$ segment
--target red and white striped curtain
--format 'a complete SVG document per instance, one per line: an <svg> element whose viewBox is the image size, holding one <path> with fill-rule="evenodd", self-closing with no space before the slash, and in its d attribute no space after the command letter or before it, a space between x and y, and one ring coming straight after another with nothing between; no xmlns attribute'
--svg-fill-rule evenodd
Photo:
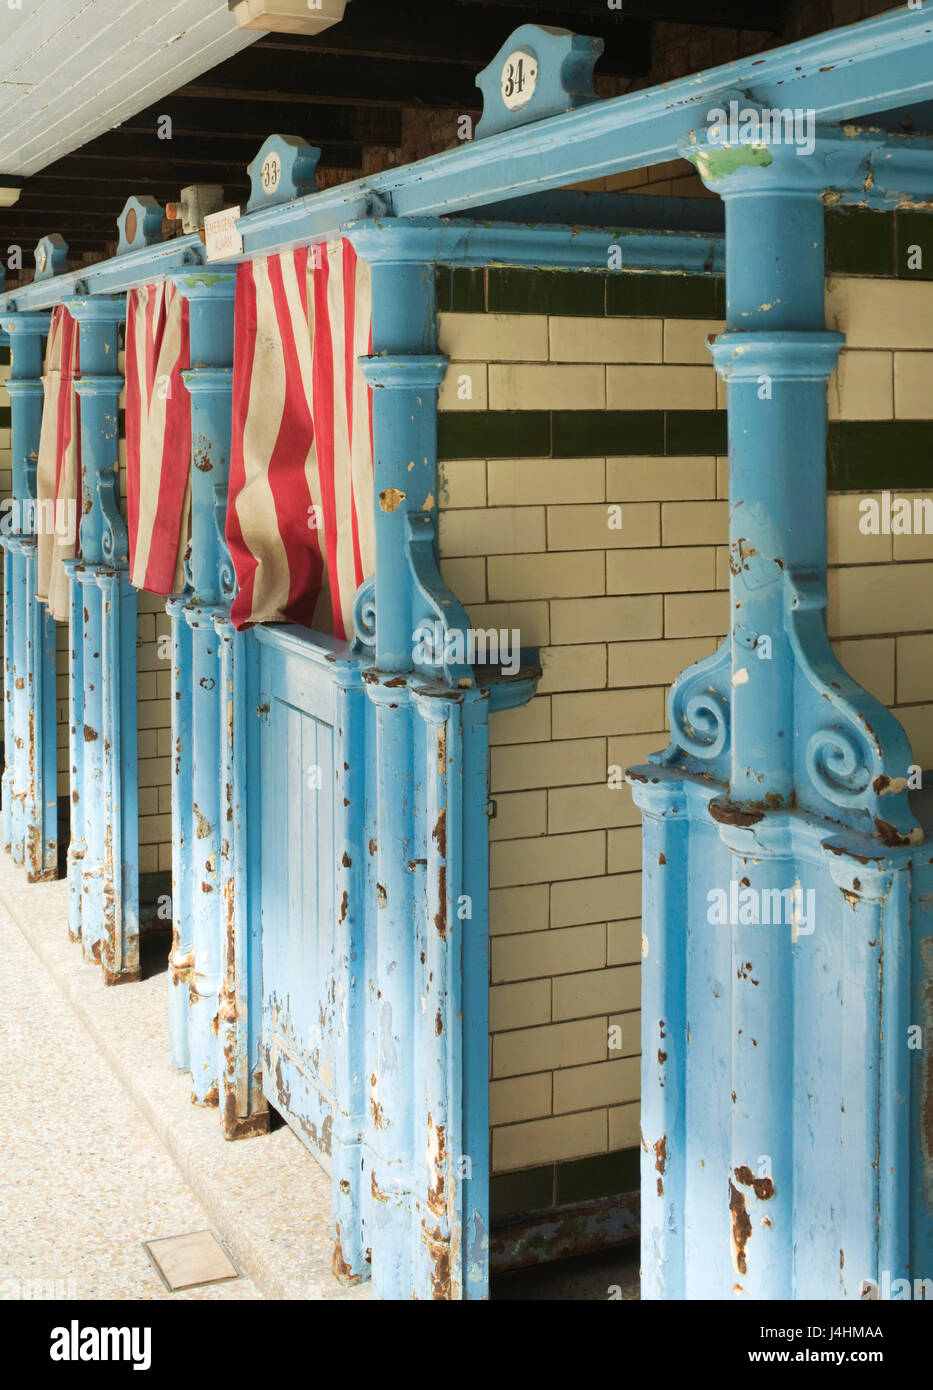
<svg viewBox="0 0 933 1390"><path fill-rule="evenodd" d="M158 594L178 593L184 586L184 559L190 528L190 498L191 415L190 398L180 373L190 365L188 302L170 282L138 288L128 295L126 330L126 417L127 505L130 575L133 586Z"/></svg>
<svg viewBox="0 0 933 1390"><path fill-rule="evenodd" d="M36 480L38 505L36 518L37 540L37 597L47 604L52 617L60 621L68 620L70 605L70 582L62 564L65 560L74 558L77 552L77 534L81 511L80 423L79 402L73 379L79 368L79 326L63 305L54 308L47 340L43 376L44 397ZM28 528L28 519L24 518L24 529Z"/></svg>
<svg viewBox="0 0 933 1390"><path fill-rule="evenodd" d="M226 532L239 586L230 617L237 628L268 622L293 622L346 639L353 636L352 610L355 593L374 567L372 395L356 361L371 352L371 274L349 242L337 241L257 260L239 267L237 282L232 451Z"/></svg>

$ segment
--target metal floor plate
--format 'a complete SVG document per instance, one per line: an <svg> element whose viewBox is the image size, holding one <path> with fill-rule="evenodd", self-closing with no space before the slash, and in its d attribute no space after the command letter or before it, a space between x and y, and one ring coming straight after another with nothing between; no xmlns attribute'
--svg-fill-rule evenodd
<svg viewBox="0 0 933 1390"><path fill-rule="evenodd" d="M168 1288L174 1292L202 1285L221 1282L238 1278L239 1273L223 1246L210 1229L197 1232L145 1242L144 1247Z"/></svg>

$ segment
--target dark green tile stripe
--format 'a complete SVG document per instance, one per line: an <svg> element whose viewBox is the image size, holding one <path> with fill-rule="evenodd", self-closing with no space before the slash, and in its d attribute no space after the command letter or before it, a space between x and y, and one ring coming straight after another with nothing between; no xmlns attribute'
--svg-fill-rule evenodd
<svg viewBox="0 0 933 1390"><path fill-rule="evenodd" d="M830 423L828 437L828 488L833 491L874 491L884 489L920 489L933 487L933 421L854 421Z"/></svg>
<svg viewBox="0 0 933 1390"><path fill-rule="evenodd" d="M541 1166L493 1176L490 1186L491 1216L493 1220L501 1220L570 1204L637 1191L640 1184L640 1150L633 1148L602 1155Z"/></svg>
<svg viewBox="0 0 933 1390"><path fill-rule="evenodd" d="M678 456L724 454L728 451L726 411L514 411L510 412L452 412L439 415L439 459L514 457L588 457L638 455ZM831 423L828 432L828 486L831 491L868 491L884 489L933 488L933 421L855 421Z"/></svg>
<svg viewBox="0 0 933 1390"><path fill-rule="evenodd" d="M10 353L10 347L8 346L0 346L0 366L5 366L10 365L11 358Z"/></svg>
<svg viewBox="0 0 933 1390"><path fill-rule="evenodd" d="M439 267L437 273L437 304L441 311L551 314L593 317L618 316L723 318L725 314L725 276L676 273L658 274L602 271L579 271L491 266L486 268ZM933 279L933 214L908 210L887 212L858 208L837 208L826 211L826 273L922 279Z"/></svg>
<svg viewBox="0 0 933 1390"><path fill-rule="evenodd" d="M0 406L0 428L10 428L11 424L11 407L8 405L4 406Z"/></svg>
<svg viewBox="0 0 933 1390"><path fill-rule="evenodd" d="M828 213L825 220L826 258L826 273L888 277L894 276L895 251L894 214L854 208L847 208Z"/></svg>
<svg viewBox="0 0 933 1390"><path fill-rule="evenodd" d="M726 449L726 415L724 411L581 411L450 412L439 415L438 438L440 459L510 457L597 457L602 455L685 454L725 453Z"/></svg>
<svg viewBox="0 0 933 1390"><path fill-rule="evenodd" d="M584 317L627 316L723 318L725 311L725 291L723 275L646 274L600 271L574 271L528 268L493 267L475 269L456 267L438 267L436 281L438 310L448 312L531 314Z"/></svg>

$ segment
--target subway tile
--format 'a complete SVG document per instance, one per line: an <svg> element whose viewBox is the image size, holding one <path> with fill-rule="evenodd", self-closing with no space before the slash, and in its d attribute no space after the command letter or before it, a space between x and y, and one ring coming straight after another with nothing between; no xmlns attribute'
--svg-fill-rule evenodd
<svg viewBox="0 0 933 1390"><path fill-rule="evenodd" d="M607 1029L604 1017L580 1020L497 1034L493 1039L493 1077L498 1078L556 1069L603 1060L607 1055ZM526 1165L536 1161L535 1155L529 1153L525 1159Z"/></svg>
<svg viewBox="0 0 933 1390"><path fill-rule="evenodd" d="M563 881L552 885L550 917L552 928L603 922L640 915L642 909L641 888L641 872L572 881Z"/></svg>
<svg viewBox="0 0 933 1390"><path fill-rule="evenodd" d="M547 1072L493 1081L489 1088L490 1124L494 1127L551 1114L551 1098L552 1084L551 1073ZM507 988L528 988L524 986Z"/></svg>
<svg viewBox="0 0 933 1390"><path fill-rule="evenodd" d="M866 516L865 500L877 500L877 495L838 494L827 496L827 546L828 562L830 566L890 562L892 558L892 536L883 534L873 535L862 529Z"/></svg>
<svg viewBox="0 0 933 1390"><path fill-rule="evenodd" d="M477 629L488 629L505 630L510 634L514 631L519 632L519 646L524 647L539 647L547 644L550 639L549 608L548 603L543 601L470 604L468 609L471 625Z"/></svg>
<svg viewBox="0 0 933 1390"><path fill-rule="evenodd" d="M611 966L627 964L640 964L642 957L642 927L641 920L639 918L607 923L607 964Z"/></svg>
<svg viewBox="0 0 933 1390"><path fill-rule="evenodd" d="M722 637L729 631L729 594L719 591L711 593L693 593L669 594L665 596L665 637L681 637L701 634Z"/></svg>
<svg viewBox="0 0 933 1390"><path fill-rule="evenodd" d="M478 362L451 361L448 368L438 394L438 409L443 412L458 411L487 411L489 407L489 395L486 364Z"/></svg>
<svg viewBox="0 0 933 1390"><path fill-rule="evenodd" d="M606 964L606 933L604 923L575 926L541 932L497 936L491 945L492 983L541 978L552 979L574 971L597 972ZM551 1066L552 1062L543 1062L538 1070Z"/></svg>
<svg viewBox="0 0 933 1390"><path fill-rule="evenodd" d="M519 554L544 550L546 541L545 526L545 508L536 506L474 509L465 508L441 512L439 518L439 550L444 557L467 556L492 556L502 554Z"/></svg>
<svg viewBox="0 0 933 1390"><path fill-rule="evenodd" d="M850 637L897 633L908 620L912 628L925 630L933 628L933 563L922 563L882 565L830 571L828 578L829 604L828 625L830 637Z"/></svg>
<svg viewBox="0 0 933 1390"><path fill-rule="evenodd" d="M671 546L662 548L611 552L606 555L608 593L651 594L669 594L675 591L712 590L716 585L715 550L712 546L691 546L682 548ZM629 637L637 634L604 632L606 636Z"/></svg>
<svg viewBox="0 0 933 1390"><path fill-rule="evenodd" d="M489 821L490 841L497 841L547 834L547 793L545 789L497 795L495 799L496 815Z"/></svg>
<svg viewBox="0 0 933 1390"><path fill-rule="evenodd" d="M620 410L648 409L653 410L716 411L715 373L711 362L709 366L671 365L610 365L606 372L606 401L609 409Z"/></svg>
<svg viewBox="0 0 933 1390"><path fill-rule="evenodd" d="M488 465L489 506L517 506L531 504L586 503L604 502L606 497L605 461L601 458L558 459L540 458L491 460Z"/></svg>
<svg viewBox="0 0 933 1390"><path fill-rule="evenodd" d="M933 414L933 352L894 352L894 414L898 419L929 420Z"/></svg>
<svg viewBox="0 0 933 1390"><path fill-rule="evenodd" d="M604 1061L580 1067L564 1069L554 1074L553 1097L554 1114L583 1111L624 1101L638 1100L640 1092L640 1058L636 1056Z"/></svg>
<svg viewBox="0 0 933 1390"><path fill-rule="evenodd" d="M697 319L669 318L664 320L663 356L666 363L689 363L711 366L710 339L724 332L726 328L725 319Z"/></svg>
<svg viewBox="0 0 933 1390"><path fill-rule="evenodd" d="M838 421L830 424L828 438L828 486L831 491L852 491L869 492L885 488L906 490L928 488L931 484L930 460L933 455L933 421L896 420L877 422Z"/></svg>
<svg viewBox="0 0 933 1390"><path fill-rule="evenodd" d="M536 1026L551 1022L551 979L545 978L516 983L495 985L490 988L489 994L491 1034L510 1030ZM549 1107L542 1113L549 1113Z"/></svg>
<svg viewBox="0 0 933 1390"><path fill-rule="evenodd" d="M648 755L659 751L667 746L669 739L667 732L661 730L651 732L610 738L608 742L608 767L619 767L624 771L627 767L642 765L646 762ZM636 823L626 821L622 824Z"/></svg>
<svg viewBox="0 0 933 1390"><path fill-rule="evenodd" d="M828 327L845 333L848 348L899 349L933 349L933 283L890 279L831 277L827 285L826 310Z"/></svg>
<svg viewBox="0 0 933 1390"><path fill-rule="evenodd" d="M625 1150L640 1143L640 1105L637 1101L627 1104L610 1108L609 1113L609 1149L614 1150Z"/></svg>
<svg viewBox="0 0 933 1390"><path fill-rule="evenodd" d="M642 866L642 834L641 825L609 831L607 839L607 872L612 873L625 873L639 870Z"/></svg>
<svg viewBox="0 0 933 1390"><path fill-rule="evenodd" d="M665 454L665 419L663 411L594 411L576 410L572 411L554 411L552 417L553 455L557 457L600 456L630 454L639 456ZM526 449L521 452L530 453L547 451ZM515 451L497 450L501 454L508 454Z"/></svg>
<svg viewBox="0 0 933 1390"><path fill-rule="evenodd" d="M548 551L576 551L588 549L603 551L608 549L658 546L661 538L660 505L656 502L553 506L547 507L547 529Z"/></svg>
<svg viewBox="0 0 933 1390"><path fill-rule="evenodd" d="M728 542L728 503L723 501L669 501L661 504L662 541L664 546L692 546L700 543L724 544Z"/></svg>
<svg viewBox="0 0 933 1390"><path fill-rule="evenodd" d="M436 300L441 319L448 314L480 315L485 310L485 269L481 267L456 267L438 266L436 274Z"/></svg>
<svg viewBox="0 0 933 1390"><path fill-rule="evenodd" d="M494 1172L506 1171L531 1162L537 1163L547 1160L555 1161L605 1151L607 1147L607 1119L605 1110L593 1110L582 1114L543 1119L495 1128L492 1137L492 1164Z"/></svg>
<svg viewBox="0 0 933 1390"><path fill-rule="evenodd" d="M881 351L845 351L841 353L837 368L827 384L828 420L889 420L894 416L893 353Z"/></svg>
<svg viewBox="0 0 933 1390"><path fill-rule="evenodd" d="M716 498L716 460L714 456L688 456L679 458L636 457L607 458L607 499L612 502L628 502Z"/></svg>
<svg viewBox="0 0 933 1390"><path fill-rule="evenodd" d="M565 786L604 780L606 775L606 743L604 738L576 738L541 744L528 744L492 748L490 752L490 786L492 792Z"/></svg>
<svg viewBox="0 0 933 1390"><path fill-rule="evenodd" d="M632 800L629 788L610 786L604 775L603 782L561 788L555 787L548 791L548 828L551 834L561 834L576 830L616 827L641 826L641 817Z"/></svg>
<svg viewBox="0 0 933 1390"><path fill-rule="evenodd" d="M653 318L637 318L592 320L578 317L553 317L549 320L550 358L552 362L627 363L643 362L658 363L662 360L662 320Z"/></svg>
<svg viewBox="0 0 933 1390"><path fill-rule="evenodd" d="M894 215L890 212L853 208L840 208L827 211L825 222L825 257L827 274L839 275L892 276L894 272Z"/></svg>
<svg viewBox="0 0 933 1390"><path fill-rule="evenodd" d="M555 1022L573 1019L595 1014L606 1014L638 1008L640 1001L640 965L628 965L559 976L552 981L553 992L552 1009Z"/></svg>
<svg viewBox="0 0 933 1390"><path fill-rule="evenodd" d="M538 365L493 363L489 367L489 401L493 411L577 410L600 411L606 407L606 372L604 367L593 365Z"/></svg>
<svg viewBox="0 0 933 1390"><path fill-rule="evenodd" d="M933 220L925 213L904 210L896 213L896 275L905 279L928 280L933 279Z"/></svg>
<svg viewBox="0 0 933 1390"><path fill-rule="evenodd" d="M549 740L551 736L551 716L550 697L537 695L527 704L515 708L492 712L490 719L490 732L489 739L491 747L514 744L528 744Z"/></svg>
<svg viewBox="0 0 933 1390"><path fill-rule="evenodd" d="M933 700L933 632L896 637L896 648L897 702L905 704ZM894 704L893 697L885 703Z"/></svg>
<svg viewBox="0 0 933 1390"><path fill-rule="evenodd" d="M538 689L542 693L547 693L605 688L607 681L607 649L605 644L597 643L545 648L541 654L543 673Z"/></svg>
<svg viewBox="0 0 933 1390"><path fill-rule="evenodd" d="M659 594L644 596L555 600L551 605L551 642L556 645L604 640L608 638L625 639L644 639L662 636L662 601Z"/></svg>
<svg viewBox="0 0 933 1390"><path fill-rule="evenodd" d="M573 272L536 269L490 267L487 273L487 303L489 311L510 314L539 314L593 317L602 317L605 311L606 282L609 276L604 272Z"/></svg>
<svg viewBox="0 0 933 1390"><path fill-rule="evenodd" d="M553 1205L554 1184L554 1164L492 1176L490 1182L490 1210L492 1218L499 1218L513 1214L523 1214L549 1208Z"/></svg>
<svg viewBox="0 0 933 1390"><path fill-rule="evenodd" d="M658 688L556 694L552 699L552 732L555 739L608 735L653 730L663 719L663 690Z"/></svg>
<svg viewBox="0 0 933 1390"><path fill-rule="evenodd" d="M725 410L703 410L671 409L666 412L665 446L663 452L669 455L684 455L695 453L704 455L726 453L728 448L727 427L727 415Z"/></svg>
<svg viewBox="0 0 933 1390"><path fill-rule="evenodd" d="M624 642L611 644L609 648L609 687L651 686L668 685L687 667L709 655L717 648L713 637L702 638L666 639L650 642Z"/></svg>
<svg viewBox="0 0 933 1390"><path fill-rule="evenodd" d="M491 890L489 895L490 933L494 936L545 930L549 929L549 889L547 885L527 885L518 887Z"/></svg>
<svg viewBox="0 0 933 1390"><path fill-rule="evenodd" d="M682 317L706 319L723 317L725 309L725 290L724 277L616 272L608 277L606 291L606 313L612 315L671 318Z"/></svg>
<svg viewBox="0 0 933 1390"><path fill-rule="evenodd" d="M440 560L441 577L462 604L482 603L486 602L486 561L482 558L454 558Z"/></svg>
<svg viewBox="0 0 933 1390"><path fill-rule="evenodd" d="M551 452L551 415L545 411L489 411L476 413L466 412L440 413L437 427L438 455L440 459L512 457L546 455Z"/></svg>
<svg viewBox="0 0 933 1390"><path fill-rule="evenodd" d="M548 318L543 315L515 315L495 313L441 313L439 320L439 350L453 359L486 362L517 361L521 362L548 361Z"/></svg>
<svg viewBox="0 0 933 1390"><path fill-rule="evenodd" d="M623 1151L594 1155L583 1159L561 1162L555 1166L556 1190L556 1201L559 1206L638 1191L640 1180L640 1151L636 1146Z"/></svg>
<svg viewBox="0 0 933 1390"><path fill-rule="evenodd" d="M844 669L860 684L884 704L890 706L895 701L895 639L875 638L833 642L833 649Z"/></svg>
<svg viewBox="0 0 933 1390"><path fill-rule="evenodd" d="M552 599L558 597L593 596L605 594L605 560L602 551L562 550L557 553L490 557L487 562L490 600Z"/></svg>
<svg viewBox="0 0 933 1390"><path fill-rule="evenodd" d="M926 769L933 767L933 702L921 705L895 706L892 711L901 723L908 737L914 764Z"/></svg>
<svg viewBox="0 0 933 1390"><path fill-rule="evenodd" d="M612 1058L639 1054L641 1045L641 1015L639 1010L610 1015L608 1022L608 1056Z"/></svg>
<svg viewBox="0 0 933 1390"><path fill-rule="evenodd" d="M564 879L603 874L606 866L606 839L603 830L574 834L543 836L493 842L490 847L490 886L494 888L557 881Z"/></svg>

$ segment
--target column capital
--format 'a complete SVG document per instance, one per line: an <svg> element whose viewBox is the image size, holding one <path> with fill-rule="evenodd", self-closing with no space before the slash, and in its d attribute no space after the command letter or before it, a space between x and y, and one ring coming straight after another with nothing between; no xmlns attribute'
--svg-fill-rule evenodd
<svg viewBox="0 0 933 1390"><path fill-rule="evenodd" d="M828 380L832 374L845 341L845 335L837 332L777 331L770 333L731 330L720 335L709 345L717 373L727 381L756 380L763 375L779 380Z"/></svg>
<svg viewBox="0 0 933 1390"><path fill-rule="evenodd" d="M106 324L124 321L126 312L126 296L122 294L111 296L94 296L74 298L63 302L70 313L83 327L99 323Z"/></svg>
<svg viewBox="0 0 933 1390"><path fill-rule="evenodd" d="M449 360L444 354L401 354L395 353L382 356L362 357L358 359L362 373L370 386L409 391L439 389L447 370Z"/></svg>
<svg viewBox="0 0 933 1390"><path fill-rule="evenodd" d="M6 312L0 319L0 329L11 335L22 335L33 334L44 335L48 333L52 316L47 312Z"/></svg>
<svg viewBox="0 0 933 1390"><path fill-rule="evenodd" d="M184 298L190 301L205 299L219 300L235 298L237 266L222 263L198 270L194 269L173 274L168 278Z"/></svg>
<svg viewBox="0 0 933 1390"><path fill-rule="evenodd" d="M706 187L725 199L759 194L821 197L862 187L867 175L867 160L882 141L859 131L846 135L846 127L818 125L811 111L765 108L741 95L729 94L708 106L706 124L689 132L680 142L682 156L695 165Z"/></svg>

